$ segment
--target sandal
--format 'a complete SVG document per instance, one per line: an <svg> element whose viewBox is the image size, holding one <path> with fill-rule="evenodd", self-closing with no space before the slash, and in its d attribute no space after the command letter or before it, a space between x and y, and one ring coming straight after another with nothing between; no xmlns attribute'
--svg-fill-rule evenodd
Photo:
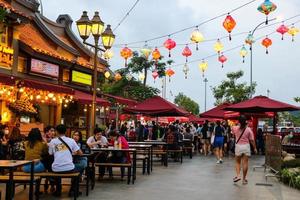
<svg viewBox="0 0 300 200"><path fill-rule="evenodd" d="M248 184L248 180L246 179L243 180L243 185L244 185Z"/></svg>
<svg viewBox="0 0 300 200"><path fill-rule="evenodd" d="M241 178L239 177L234 177L233 180L234 184L235 183L241 180Z"/></svg>

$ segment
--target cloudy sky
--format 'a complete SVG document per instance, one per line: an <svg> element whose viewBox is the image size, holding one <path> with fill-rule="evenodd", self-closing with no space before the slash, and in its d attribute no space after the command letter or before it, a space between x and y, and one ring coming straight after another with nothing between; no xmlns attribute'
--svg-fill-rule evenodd
<svg viewBox="0 0 300 200"><path fill-rule="evenodd" d="M214 17L228 12L250 1L250 0L166 0L140 0L136 7L116 31L116 44L124 44L139 41L143 41L157 36L166 35L187 27L193 26ZM273 44L269 49L269 54L265 55L265 50L261 43L261 39L254 44L253 59L253 81L257 82L256 95L266 95L269 88L270 97L294 104L293 97L300 96L299 82L300 68L300 45L300 34L295 38L295 42L291 42L291 37L286 34L283 42L278 32L268 36L273 40ZM75 22L79 18L83 10L87 10L91 18L94 11L99 11L102 19L106 24L111 24L114 29L136 0L112 0L108 1L102 0L55 0L47 1L43 0L44 15L54 21L59 14L69 14ZM167 84L167 98L172 101L175 95L182 92L199 103L202 112L204 108L204 85L202 76L198 68L200 61L188 64L190 71L186 80L182 71L183 66L178 64L185 63L185 58L180 54L184 46L178 45L172 53L172 58L175 62L173 69L176 73ZM249 83L250 77L250 61L248 55L244 64L239 54L239 49L224 53L228 59L223 69L215 56L207 59L209 66L206 74L208 81L208 108L213 107L214 99L210 87L218 85L225 77L228 72L242 70L246 73L241 81ZM253 29L257 25L265 20L265 16L257 11L258 6L264 0L259 0L230 14L238 23L233 33L247 32ZM270 14L270 18L281 16L286 19L300 14L300 0L272 0L278 7L274 13ZM228 35L222 26L224 16L198 27L207 40L219 38ZM215 41L201 43L197 52L194 45L190 45L194 55L189 58L190 61L204 58L214 53L213 46ZM220 40L224 45L224 50L242 45L247 34L234 36L230 42L226 39ZM119 55L120 47L113 47L115 56L110 62L112 70L124 67L124 62ZM184 44L189 42L190 35L193 29L171 36L179 44ZM255 31L255 38L262 37L274 31L280 24ZM148 42L149 46L161 46L167 38ZM300 27L300 16L284 22L289 25L296 22L295 26ZM154 83L151 76L147 83L161 89L161 80ZM136 51L145 44L142 43L132 45ZM164 48L160 48L161 53L167 58L168 53ZM77 31L74 24L74 33Z"/></svg>

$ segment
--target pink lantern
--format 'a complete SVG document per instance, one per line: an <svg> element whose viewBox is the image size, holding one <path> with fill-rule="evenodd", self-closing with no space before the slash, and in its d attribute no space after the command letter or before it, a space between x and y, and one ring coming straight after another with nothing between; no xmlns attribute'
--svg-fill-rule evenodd
<svg viewBox="0 0 300 200"><path fill-rule="evenodd" d="M158 70L156 70L152 72L152 76L154 79L154 83L156 79L159 75L157 71Z"/></svg>
<svg viewBox="0 0 300 200"><path fill-rule="evenodd" d="M164 43L163 45L165 45L163 46L169 50L169 57L171 57L171 50L176 47L176 42L170 38L168 38Z"/></svg>
<svg viewBox="0 0 300 200"><path fill-rule="evenodd" d="M186 62L188 62L188 57L192 55L192 52L188 46L189 45L186 45L182 52L182 55L186 57Z"/></svg>
<svg viewBox="0 0 300 200"><path fill-rule="evenodd" d="M284 34L288 32L289 30L289 28L283 24L278 28L277 29L276 31L282 35L282 41L284 38Z"/></svg>
<svg viewBox="0 0 300 200"><path fill-rule="evenodd" d="M219 62L223 63L222 64L222 69L224 67L224 63L227 61L227 57L222 54L222 55L218 57Z"/></svg>

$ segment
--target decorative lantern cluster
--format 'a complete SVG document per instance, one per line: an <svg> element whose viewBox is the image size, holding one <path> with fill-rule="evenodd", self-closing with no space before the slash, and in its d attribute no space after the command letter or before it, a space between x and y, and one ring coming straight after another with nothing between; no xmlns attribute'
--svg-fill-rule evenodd
<svg viewBox="0 0 300 200"><path fill-rule="evenodd" d="M183 71L185 75L185 79L187 79L187 77L189 70L189 68L186 62L183 67Z"/></svg>
<svg viewBox="0 0 300 200"><path fill-rule="evenodd" d="M165 48L169 50L169 57L171 57L171 50L176 47L176 42L170 38L169 38L163 43L165 44L163 44Z"/></svg>
<svg viewBox="0 0 300 200"><path fill-rule="evenodd" d="M294 37L299 33L299 29L294 26L294 25L293 23L292 27L289 28L288 33L288 34L292 36L292 40L294 43Z"/></svg>
<svg viewBox="0 0 300 200"><path fill-rule="evenodd" d="M182 52L182 54L185 58L186 56L186 62L188 62L188 56L189 58L192 54L192 52L188 46L189 45L186 45Z"/></svg>
<svg viewBox="0 0 300 200"><path fill-rule="evenodd" d="M158 70L154 70L152 73L152 78L153 76L154 81L154 83L156 79L159 75L157 71Z"/></svg>
<svg viewBox="0 0 300 200"><path fill-rule="evenodd" d="M192 33L190 39L192 42L196 44L196 50L200 49L198 48L198 44L204 41L204 37L202 33L199 31L198 27L196 27L196 28Z"/></svg>
<svg viewBox="0 0 300 200"><path fill-rule="evenodd" d="M175 74L174 69L173 71L170 67L169 69L167 69L165 73L169 78L169 83L171 81L171 77Z"/></svg>
<svg viewBox="0 0 300 200"><path fill-rule="evenodd" d="M243 45L240 51L240 55L243 59L243 64L245 62L245 58L248 53L248 52L244 45Z"/></svg>
<svg viewBox="0 0 300 200"><path fill-rule="evenodd" d="M149 56L151 55L152 49L148 47L150 46L146 45L148 44L146 43L143 48L140 49L140 51L144 57L148 60Z"/></svg>
<svg viewBox="0 0 300 200"><path fill-rule="evenodd" d="M203 61L199 64L199 68L202 73L203 78L204 76L204 74L208 67L208 63L206 61L202 60Z"/></svg>
<svg viewBox="0 0 300 200"><path fill-rule="evenodd" d="M214 45L214 49L218 54L219 56L220 54L220 53L224 48L224 46L219 39L218 39L216 43Z"/></svg>
<svg viewBox="0 0 300 200"><path fill-rule="evenodd" d="M289 30L289 28L283 24L277 28L276 31L281 34L282 38L281 37L282 41L284 38L284 34L288 32Z"/></svg>
<svg viewBox="0 0 300 200"><path fill-rule="evenodd" d="M119 81L123 78L122 77L120 73L116 73L114 77L115 81Z"/></svg>
<svg viewBox="0 0 300 200"><path fill-rule="evenodd" d="M220 61L222 65L222 69L224 67L224 63L227 61L227 57L223 55L223 53L218 57L219 63Z"/></svg>
<svg viewBox="0 0 300 200"><path fill-rule="evenodd" d="M228 14L223 23L223 27L226 29L229 34L229 40L233 39L231 37L231 33L234 28L235 28L236 24L235 20L234 20L230 14Z"/></svg>
<svg viewBox="0 0 300 200"><path fill-rule="evenodd" d="M127 67L127 60L134 55L133 54L133 53L131 49L127 47L124 47L120 52L121 58L122 56L125 60L125 67Z"/></svg>
<svg viewBox="0 0 300 200"><path fill-rule="evenodd" d="M268 15L272 12L276 10L277 6L269 0L266 0L256 9L260 12L266 15L266 24L268 24Z"/></svg>
<svg viewBox="0 0 300 200"><path fill-rule="evenodd" d="M161 57L160 51L159 51L157 47L156 47L152 53L152 54L153 61L154 59L157 66L158 61Z"/></svg>
<svg viewBox="0 0 300 200"><path fill-rule="evenodd" d="M272 45L272 41L270 38L269 39L267 35L266 38L263 39L261 43L264 47L265 45L266 50L266 54L268 54L268 47Z"/></svg>

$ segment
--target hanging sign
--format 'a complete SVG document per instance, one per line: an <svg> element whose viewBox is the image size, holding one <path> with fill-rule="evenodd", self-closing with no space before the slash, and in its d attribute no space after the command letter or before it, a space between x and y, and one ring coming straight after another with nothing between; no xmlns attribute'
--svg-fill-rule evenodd
<svg viewBox="0 0 300 200"><path fill-rule="evenodd" d="M31 59L31 72L38 73L38 74L47 75L53 77L58 78L59 72L59 66L54 64L50 63L35 59Z"/></svg>
<svg viewBox="0 0 300 200"><path fill-rule="evenodd" d="M92 84L92 76L89 74L83 73L78 71L74 71L73 69L72 74L72 82L74 82L82 84L91 86Z"/></svg>
<svg viewBox="0 0 300 200"><path fill-rule="evenodd" d="M0 65L6 67L10 68L12 66L13 62L13 56L14 50L11 48L0 45Z"/></svg>

